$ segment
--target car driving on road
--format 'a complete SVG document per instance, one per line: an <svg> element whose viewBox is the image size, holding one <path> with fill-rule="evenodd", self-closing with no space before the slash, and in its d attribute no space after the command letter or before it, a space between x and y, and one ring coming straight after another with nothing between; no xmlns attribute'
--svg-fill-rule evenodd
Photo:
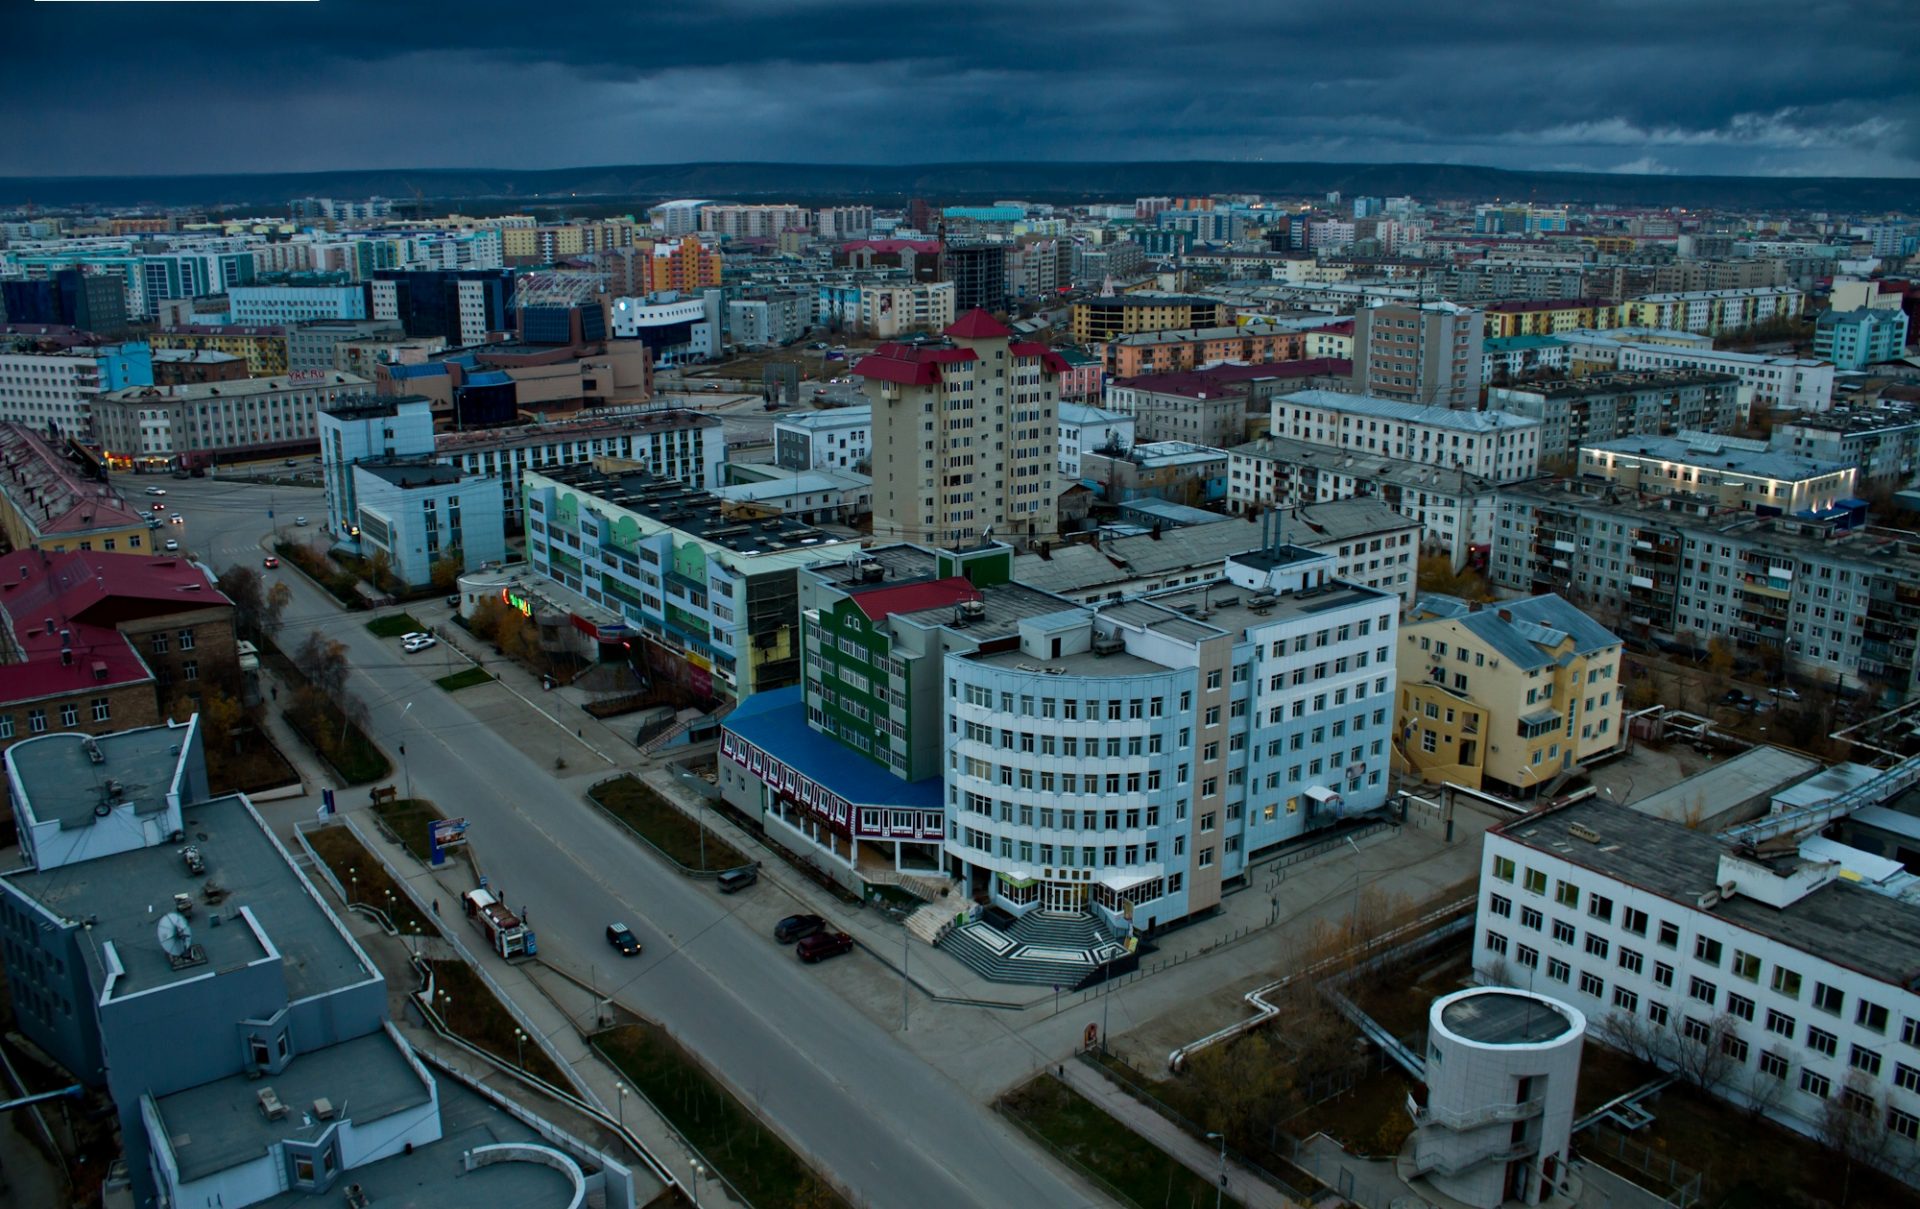
<svg viewBox="0 0 1920 1209"><path fill-rule="evenodd" d="M636 936L623 922L609 923L606 929L607 942L624 956L638 956L642 951L642 947Z"/></svg>
<svg viewBox="0 0 1920 1209"><path fill-rule="evenodd" d="M812 963L851 951L853 947L852 937L844 932L819 932L802 939L796 947L796 954L801 962Z"/></svg>

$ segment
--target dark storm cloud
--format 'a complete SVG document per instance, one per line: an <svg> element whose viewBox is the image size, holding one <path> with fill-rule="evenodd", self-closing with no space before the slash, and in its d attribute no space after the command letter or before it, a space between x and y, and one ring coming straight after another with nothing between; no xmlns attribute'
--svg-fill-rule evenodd
<svg viewBox="0 0 1920 1209"><path fill-rule="evenodd" d="M1911 60L1920 40L1920 7L1907 0L1592 0L1576 6L1489 0L1474 4L1271 0L1213 6L1136 0L937 3L787 0L534 5L496 0L431 5L325 0L309 4L15 4L0 100L10 120L0 173L102 173L469 165L516 167L724 159L890 162L980 159L1405 159L1626 171L1920 175L1920 118Z"/></svg>

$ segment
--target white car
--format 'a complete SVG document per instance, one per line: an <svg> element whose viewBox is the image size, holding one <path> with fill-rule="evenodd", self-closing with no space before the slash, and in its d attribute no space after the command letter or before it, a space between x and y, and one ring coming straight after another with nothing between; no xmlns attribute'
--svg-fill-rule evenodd
<svg viewBox="0 0 1920 1209"><path fill-rule="evenodd" d="M303 527L307 526L309 522L307 516L296 516L294 522L296 526Z"/></svg>
<svg viewBox="0 0 1920 1209"><path fill-rule="evenodd" d="M168 552L175 552L180 549L178 540L168 539L164 545L164 550Z"/></svg>
<svg viewBox="0 0 1920 1209"><path fill-rule="evenodd" d="M166 489L155 487L148 487L145 492L148 496L165 496L167 493Z"/></svg>
<svg viewBox="0 0 1920 1209"><path fill-rule="evenodd" d="M432 640L432 635L425 632L407 632L399 636L403 644L415 642L421 640Z"/></svg>
<svg viewBox="0 0 1920 1209"><path fill-rule="evenodd" d="M420 652L437 644L437 640L425 635L407 639L403 641L403 652L410 654Z"/></svg>

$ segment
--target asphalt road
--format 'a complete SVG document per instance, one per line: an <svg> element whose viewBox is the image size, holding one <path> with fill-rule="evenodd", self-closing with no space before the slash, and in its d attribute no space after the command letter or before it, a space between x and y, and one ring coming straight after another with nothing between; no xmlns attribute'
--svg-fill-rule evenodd
<svg viewBox="0 0 1920 1209"><path fill-rule="evenodd" d="M818 981L817 973L731 915L739 901L669 873L580 800L580 789L606 771L574 772L568 784L492 734L429 678L445 671L439 661L411 662L395 641L378 639L295 572L262 572L289 584L293 594L281 636L291 646L313 627L347 644L354 671L349 685L367 704L375 736L395 755L403 742L414 792L471 821L470 837L491 880L513 908L526 907L544 953L573 969L621 975L611 994L664 1026L722 1071L753 1103L863 1203L878 1206L1018 1204L1060 1206L1100 1203L961 1089ZM168 502L188 517L183 545L219 570L237 562L260 567L269 490L217 481L136 479L122 484L131 496L155 481L169 488ZM632 923L646 948L638 962L612 964L601 932L615 917ZM287 525L296 510L319 519L319 492L275 489L276 523ZM775 892L762 885L740 897Z"/></svg>

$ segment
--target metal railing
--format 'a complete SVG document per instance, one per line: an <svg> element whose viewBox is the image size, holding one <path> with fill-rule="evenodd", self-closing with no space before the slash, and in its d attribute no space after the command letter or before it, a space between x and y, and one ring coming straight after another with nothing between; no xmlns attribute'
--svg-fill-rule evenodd
<svg viewBox="0 0 1920 1209"><path fill-rule="evenodd" d="M1544 1107L1544 1097L1535 1097L1524 1102L1490 1105L1467 1112L1458 1112L1419 1104L1411 1093L1406 1096L1407 1111L1417 1125L1436 1124L1455 1130L1465 1130L1496 1123L1508 1123L1526 1119L1542 1114Z"/></svg>

